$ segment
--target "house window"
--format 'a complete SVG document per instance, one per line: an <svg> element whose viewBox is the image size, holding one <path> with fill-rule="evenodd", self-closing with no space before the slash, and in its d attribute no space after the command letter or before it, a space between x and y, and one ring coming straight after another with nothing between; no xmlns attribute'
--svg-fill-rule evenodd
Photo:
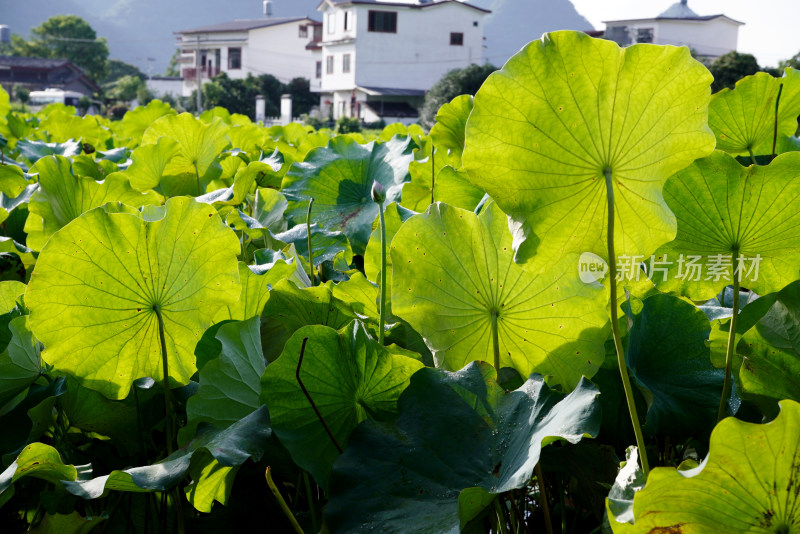
<svg viewBox="0 0 800 534"><path fill-rule="evenodd" d="M228 48L228 70L234 70L241 69L241 48Z"/></svg>
<svg viewBox="0 0 800 534"><path fill-rule="evenodd" d="M300 25L299 28L299 38L307 38L308 36L308 29L307 25Z"/></svg>
<svg viewBox="0 0 800 534"><path fill-rule="evenodd" d="M637 31L637 38L636 43L653 43L654 36L654 32L653 28L638 28Z"/></svg>
<svg viewBox="0 0 800 534"><path fill-rule="evenodd" d="M344 14L344 30L349 32L352 28L352 15L349 11L345 11Z"/></svg>
<svg viewBox="0 0 800 534"><path fill-rule="evenodd" d="M349 73L351 69L351 54L348 53L343 55L343 72L345 73Z"/></svg>
<svg viewBox="0 0 800 534"><path fill-rule="evenodd" d="M334 57L335 56L331 55L326 57L326 73L329 74L333 74L334 72Z"/></svg>
<svg viewBox="0 0 800 534"><path fill-rule="evenodd" d="M368 31L373 32L397 33L397 12L379 11L369 11L368 16Z"/></svg>
<svg viewBox="0 0 800 534"><path fill-rule="evenodd" d="M327 17L327 34L331 34L335 33L335 13L329 13Z"/></svg>
<svg viewBox="0 0 800 534"><path fill-rule="evenodd" d="M317 61L316 64L316 77L317 79L321 78L322 74L322 63L321 61Z"/></svg>
<svg viewBox="0 0 800 534"><path fill-rule="evenodd" d="M450 45L453 46L463 46L463 37L464 37L462 32L451 32L450 35Z"/></svg>

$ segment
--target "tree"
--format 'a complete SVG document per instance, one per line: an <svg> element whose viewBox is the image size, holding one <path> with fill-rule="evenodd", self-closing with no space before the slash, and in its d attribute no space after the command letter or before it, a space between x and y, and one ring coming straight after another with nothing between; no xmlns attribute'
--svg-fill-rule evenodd
<svg viewBox="0 0 800 534"><path fill-rule="evenodd" d="M735 51L732 51L721 56L714 61L709 68L710 71L714 77L714 81L711 87L713 93L727 87L733 89L737 81L746 76L754 74L762 70L759 66L754 56L750 54L741 54Z"/></svg>
<svg viewBox="0 0 800 534"><path fill-rule="evenodd" d="M137 98L137 95L140 89L144 84L138 77L129 75L127 75L120 78L108 92L109 98L127 102Z"/></svg>
<svg viewBox="0 0 800 534"><path fill-rule="evenodd" d="M435 116L441 106L460 94L469 94L474 95L489 75L498 69L490 64L478 65L474 64L462 69L454 69L445 74L426 94L424 104L420 116L421 123L428 127L433 125Z"/></svg>
<svg viewBox="0 0 800 534"><path fill-rule="evenodd" d="M103 85L109 84L114 82L125 76L134 76L145 82L147 76L137 67L128 63L115 59L110 59L108 62L108 74L102 81Z"/></svg>
<svg viewBox="0 0 800 534"><path fill-rule="evenodd" d="M309 113L312 107L319 104L319 97L310 91L310 83L308 79L304 78L294 78L286 85L286 92L292 95L293 109L293 115L297 117Z"/></svg>
<svg viewBox="0 0 800 534"><path fill-rule="evenodd" d="M13 86L13 94L15 99L24 105L29 101L30 95L30 89L18 84Z"/></svg>
<svg viewBox="0 0 800 534"><path fill-rule="evenodd" d="M65 58L83 69L93 81L98 82L107 76L108 68L107 60L109 51L105 38L97 38L97 34L86 21L76 15L58 15L51 18L31 30L32 38L27 41L18 36L12 36L12 49L14 55L48 58Z"/></svg>
<svg viewBox="0 0 800 534"><path fill-rule="evenodd" d="M181 49L176 49L170 59L170 61L165 74L166 76L177 77L181 77L180 66Z"/></svg>
<svg viewBox="0 0 800 534"><path fill-rule="evenodd" d="M779 62L779 70L782 72L786 67L790 67L796 69L800 69L800 51L791 58Z"/></svg>

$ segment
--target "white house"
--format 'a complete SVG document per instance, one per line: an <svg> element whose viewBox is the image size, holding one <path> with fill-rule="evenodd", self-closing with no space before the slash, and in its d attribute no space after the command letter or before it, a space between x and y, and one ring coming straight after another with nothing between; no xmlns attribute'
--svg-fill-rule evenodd
<svg viewBox="0 0 800 534"><path fill-rule="evenodd" d="M271 74L285 83L294 78L302 77L311 80L311 90L319 90L319 62L320 49L317 43L321 34L321 24L306 17L265 18L260 19L238 20L175 32L178 36L181 53L182 95L189 96L197 87L197 79L206 80L222 72L226 73L230 78L245 78L249 75Z"/></svg>
<svg viewBox="0 0 800 534"><path fill-rule="evenodd" d="M638 43L652 43L666 45L686 46L694 50L696 55L710 62L724 54L737 49L739 27L744 24L723 14L700 16L689 8L686 0L681 0L655 18L604 21L606 28L604 37L623 46Z"/></svg>
<svg viewBox="0 0 800 534"><path fill-rule="evenodd" d="M317 9L323 14L321 49L321 89L320 107L323 113L336 119L343 116L356 117L368 122L378 121L411 123L416 120L425 92L448 71L483 62L483 18L489 11L459 0L322 0Z"/></svg>

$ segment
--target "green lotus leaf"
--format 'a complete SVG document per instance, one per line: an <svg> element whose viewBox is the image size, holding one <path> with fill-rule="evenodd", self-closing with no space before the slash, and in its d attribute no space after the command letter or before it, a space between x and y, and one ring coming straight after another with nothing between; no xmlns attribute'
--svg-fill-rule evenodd
<svg viewBox="0 0 800 534"><path fill-rule="evenodd" d="M6 117L10 111L10 99L8 93L0 86L0 126L4 126L8 123Z"/></svg>
<svg viewBox="0 0 800 534"><path fill-rule="evenodd" d="M707 317L692 304L673 296L665 294L657 294L641 300L641 310L632 314L630 303L625 309L633 323L629 330L629 338L626 353L626 360L633 376L648 402L645 433L675 436L692 436L701 435L713 426L722 392L724 372L713 367L710 360L710 351L707 345L711 328Z"/></svg>
<svg viewBox="0 0 800 534"><path fill-rule="evenodd" d="M105 159L94 159L94 153L91 155L83 154L72 157L72 168L73 174L93 179L96 181L103 181L108 174L118 171L119 167L116 163Z"/></svg>
<svg viewBox="0 0 800 534"><path fill-rule="evenodd" d="M135 149L131 155L132 163L124 173L128 178L132 187L140 191L144 191L158 187L169 161L178 153L178 145L176 141L168 137L162 137L154 144L141 146Z"/></svg>
<svg viewBox="0 0 800 534"><path fill-rule="evenodd" d="M542 447L559 440L575 443L587 436L596 436L600 423L598 391L584 378L573 392L567 395L549 389L540 375L533 375L518 389L508 393L497 383L494 369L487 363L474 363L455 373L426 368L416 373L398 403L400 416L392 423L364 422L351 435L347 449L335 464L330 487L331 498L325 510L327 523L332 533L374 530L382 532L459 532L459 493L468 488L478 487L494 495L526 486L530 481Z"/></svg>
<svg viewBox="0 0 800 534"><path fill-rule="evenodd" d="M303 340L307 338L300 374L303 383L340 447L345 448L351 431L365 419L385 417L396 412L396 403L412 374L424 366L419 362L392 347L381 347L357 320L338 331L325 326L309 326L298 329L287 342L280 357L268 366L262 378L262 399L269 409L274 432L283 445L289 450L295 463L310 473L322 487L327 489L331 468L339 453L301 388L296 376Z"/></svg>
<svg viewBox="0 0 800 534"><path fill-rule="evenodd" d="M334 297L330 288L326 286L320 286L301 289L289 280L284 280L275 285L263 310L262 341L265 356L268 361L274 361L284 350L284 345L297 330L308 325L324 325L336 329L342 328L355 318L355 315L347 304Z"/></svg>
<svg viewBox="0 0 800 534"><path fill-rule="evenodd" d="M378 308L379 292L379 287L364 276L364 275L357 271L350 275L348 280L332 285L331 289L333 296L350 306L352 310L363 320L368 318L377 321L379 314Z"/></svg>
<svg viewBox="0 0 800 534"><path fill-rule="evenodd" d="M443 149L456 155L459 161L464 150L467 120L474 106L474 99L472 95L461 95L454 98L439 109L435 117L435 123L430 132L431 140L436 148Z"/></svg>
<svg viewBox="0 0 800 534"><path fill-rule="evenodd" d="M233 483L240 466L223 466L211 456L196 467L190 467L189 474L193 482L183 489L188 501L199 511L209 513L215 501L225 505L228 501L232 489Z"/></svg>
<svg viewBox="0 0 800 534"><path fill-rule="evenodd" d="M27 140L21 140L17 143L16 148L24 158L33 164L43 157L50 156L61 156L68 157L77 155L81 153L82 148L80 143L76 141L69 141L62 143L48 143L41 141L35 141Z"/></svg>
<svg viewBox="0 0 800 534"><path fill-rule="evenodd" d="M797 117L800 113L800 71L786 68L786 76L777 79L763 71L739 80L733 90L726 88L713 95L709 107L709 125L716 134L717 142L717 149L736 155L747 155L751 153L757 155L772 154L776 123L776 100L780 91L780 97L777 121L777 135L782 137L794 135L797 129Z"/></svg>
<svg viewBox="0 0 800 534"><path fill-rule="evenodd" d="M141 492L162 491L177 485L185 476L190 467L194 454L210 454L220 465L230 467L240 465L250 458L259 460L272 433L266 408L262 407L223 430L216 430L208 426L191 442L164 459L154 464L113 471L109 474L89 480L69 481L62 481L68 492L86 499L96 499L106 494L109 490L131 492Z"/></svg>
<svg viewBox="0 0 800 534"><path fill-rule="evenodd" d="M750 329L744 335L737 345L737 352L741 357L741 365L738 376L742 394L753 395L778 400L785 399L800 400L800 282L793 282L776 294L767 296L762 299L772 304L760 320Z"/></svg>
<svg viewBox="0 0 800 534"><path fill-rule="evenodd" d="M443 151L436 151L434 159L435 174L433 199L444 202L452 206L470 210L474 210L486 193L470 182L466 171L455 168L461 166L460 157L453 155L448 155ZM401 205L409 209L419 212L425 211L431 202L431 168L432 164L430 158L426 160L414 161L409 166L409 172L411 176L411 182L404 184Z"/></svg>
<svg viewBox="0 0 800 534"><path fill-rule="evenodd" d="M75 511L67 514L51 513L45 514L42 520L35 529L28 531L34 534L88 534L108 518L101 516L86 517Z"/></svg>
<svg viewBox="0 0 800 534"><path fill-rule="evenodd" d="M699 160L670 179L664 189L665 198L678 219L678 234L674 241L659 249L654 257L651 277L661 291L676 291L695 300L712 298L723 287L732 283L734 270L738 271L741 285L761 294L777 291L793 280L800 278L800 230L800 153L789 153L778 156L769 166L742 167L728 154L718 151L709 157Z"/></svg>
<svg viewBox="0 0 800 534"><path fill-rule="evenodd" d="M226 148L229 143L226 136L228 128L222 121L216 120L208 124L196 119L190 113L183 113L179 115L166 115L157 120L147 128L142 137L142 144L155 144L160 137L167 137L176 141L178 145L178 153L169 161L164 170L165 175L191 174L193 176L203 177L215 161L222 150Z"/></svg>
<svg viewBox="0 0 800 534"><path fill-rule="evenodd" d="M260 126L253 123L249 124L232 127L228 130L227 135L231 143L232 149L240 149L253 157L257 157L269 140L269 136L267 130Z"/></svg>
<svg viewBox="0 0 800 534"><path fill-rule="evenodd" d="M600 284L585 284L580 281L575 259L567 258L554 267L550 274L537 276L524 270L513 262L512 239L507 229L506 215L494 204L485 207L480 216L437 202L425 214L412 217L400 228L392 242L392 312L406 321L421 334L439 365L456 371L472 360L493 361L492 321L496 316L501 367L514 367L523 377L535 372L550 376L548 380L572 389L583 376L592 376L604 359L608 320L605 311L606 292Z"/></svg>
<svg viewBox="0 0 800 534"><path fill-rule="evenodd" d="M0 257L14 255L18 257L20 261L26 269L32 266L36 263L36 258L34 255L34 251L8 237L0 236Z"/></svg>
<svg viewBox="0 0 800 534"><path fill-rule="evenodd" d="M686 472L670 468L655 468L650 473L645 488L634 496L634 525L610 521L615 533L634 533L679 532L685 534L779 533L788 534L793 532L800 521L800 476L800 404L784 399L779 416L769 424L752 424L728 417L716 426L711 436L708 456L698 468Z"/></svg>
<svg viewBox="0 0 800 534"><path fill-rule="evenodd" d="M333 261L336 256L341 254L347 264L352 263L353 251L345 234L339 231L331 231L321 227L314 222L311 226L311 244L313 251L313 262L316 267L327 261ZM295 246L297 253L308 261L308 227L304 224L299 224L288 230L277 234L271 234L272 239Z"/></svg>
<svg viewBox="0 0 800 534"><path fill-rule="evenodd" d="M75 466L64 464L58 451L51 446L41 443L32 443L24 448L14 461L4 472L0 473L0 507L14 494L12 484L21 478L31 476L55 483L64 480L75 481L79 473Z"/></svg>
<svg viewBox="0 0 800 534"><path fill-rule="evenodd" d="M547 270L565 255L591 252L607 259L607 191L605 175L609 172L615 198L615 250L618 255L648 255L675 236L675 220L661 195L665 179L698 158L710 154L714 147L714 138L706 123L712 77L704 66L692 58L687 48L643 44L622 48L610 41L594 39L581 32L560 31L547 34L530 44L489 77L477 93L468 123L463 161L473 183L486 190L510 218L514 236L515 260L534 272Z"/></svg>
<svg viewBox="0 0 800 534"><path fill-rule="evenodd" d="M216 206L235 206L243 204L247 195L253 191L259 178L265 176L267 172L272 172L270 166L265 163L258 161L254 161L244 167L240 167L236 172L233 185L231 187L213 191L197 198L196 201L212 204Z"/></svg>
<svg viewBox="0 0 800 534"><path fill-rule="evenodd" d="M30 330L27 316L21 316L11 319L7 324L11 334L11 338L6 348L0 355L0 409L29 387L41 374L40 348Z"/></svg>
<svg viewBox="0 0 800 534"><path fill-rule="evenodd" d="M15 308L17 297L24 294L27 286L24 283L16 281L0 281L0 314L6 314Z"/></svg>
<svg viewBox="0 0 800 534"><path fill-rule="evenodd" d="M606 501L607 513L603 523L604 533L611 530L609 518L613 516L618 523L633 523L633 505L635 496L645 485L646 479L639 465L638 450L634 445L626 449L626 460L620 463L620 468Z"/></svg>
<svg viewBox="0 0 800 534"><path fill-rule="evenodd" d="M125 142L126 146L134 147L142 144L142 138L145 131L156 121L162 117L168 115L176 115L176 111L172 109L170 105L159 100L154 100L144 106L140 106L127 112L122 119L114 124L113 128L119 138Z"/></svg>
<svg viewBox="0 0 800 534"><path fill-rule="evenodd" d="M30 175L26 174L21 167L14 165L6 164L0 166L0 193L9 197L17 197L28 187L33 183L30 179Z"/></svg>
<svg viewBox="0 0 800 534"><path fill-rule="evenodd" d="M417 213L401 206L396 203L391 203L385 207L384 217L386 228L387 266L387 288L391 288L392 261L389 251L389 247L395 235L403 223L409 219ZM367 277L374 282L378 282L380 277L381 263L381 253L380 230L379 223L376 223L376 227L369 239L364 255L364 271Z"/></svg>
<svg viewBox="0 0 800 534"><path fill-rule="evenodd" d="M0 223L4 222L16 208L27 205L34 194L39 188L39 184L31 184L24 189L17 197L9 197L2 193L0 193Z"/></svg>
<svg viewBox="0 0 800 534"><path fill-rule="evenodd" d="M79 140L83 143L87 143L95 147L105 147L107 141L111 136L111 132L99 124L97 118L91 114L81 117L63 110L57 110L49 115L40 122L38 132L46 131L48 140L52 142L65 142L75 139Z"/></svg>
<svg viewBox="0 0 800 534"><path fill-rule="evenodd" d="M260 406L259 397L261 391L260 380L266 366L266 362L262 353L260 333L261 317L253 317L246 321L229 322L221 326L217 332L216 338L221 344L221 351L218 357L206 363L199 372L199 389L187 402L186 409L188 423L179 433L180 441L189 441L193 436L198 424L204 422L213 424L216 428L225 428L251 413Z"/></svg>
<svg viewBox="0 0 800 534"><path fill-rule="evenodd" d="M39 160L31 170L39 174L39 189L32 197L29 204L29 215L25 225L25 230L28 234L27 245L36 250L41 250L49 238L58 230L85 212L110 202L121 202L133 208L150 204L157 205L161 203L158 195L153 192L141 193L132 188L125 177L118 175L111 175L101 182L73 174L69 160L61 156L49 156Z"/></svg>
<svg viewBox="0 0 800 534"><path fill-rule="evenodd" d="M221 309L215 317L214 323L230 319L239 321L248 319L255 316L260 316L269 298L269 290L282 280L290 277L295 272L296 266L279 259L270 269L266 270L261 269L257 266L249 266L242 262L238 263L241 286L241 293L238 301Z"/></svg>
<svg viewBox="0 0 800 534"><path fill-rule="evenodd" d="M355 254L362 254L372 231L372 223L378 215L378 205L371 200L372 183L379 182L386 190L386 204L399 200L404 182L408 181L408 167L413 158L414 142L408 137L396 137L385 143L372 142L363 146L345 137L338 137L331 140L327 147L316 149L309 153L304 162L294 164L284 178L282 192L291 202L287 215L297 223L305 221L309 198L315 198L310 219L326 229L343 231L350 241Z"/></svg>
<svg viewBox="0 0 800 534"><path fill-rule="evenodd" d="M26 302L31 311L31 329L46 348L42 357L60 372L74 375L82 385L113 399L125 398L134 379L147 376L164 380L157 309L162 316L171 384L186 384L196 369L192 351L198 340L220 308L239 299L240 288L236 258L239 251L239 244L234 234L222 222L212 207L181 197L168 200L161 219L141 217L125 213L108 213L103 209L94 209L79 217L52 236L40 255L25 296Z"/></svg>

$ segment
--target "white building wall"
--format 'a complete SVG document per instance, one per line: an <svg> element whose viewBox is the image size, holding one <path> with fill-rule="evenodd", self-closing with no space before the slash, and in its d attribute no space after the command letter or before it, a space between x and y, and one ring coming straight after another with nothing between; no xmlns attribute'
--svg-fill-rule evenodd
<svg viewBox="0 0 800 534"><path fill-rule="evenodd" d="M242 71L252 73L253 75L270 74L285 83L294 78L302 77L311 80L315 78L316 61L320 52L306 49L306 45L311 41L313 31L307 21L303 21L256 29L250 31L247 46L243 50ZM308 26L306 37L300 37L300 26Z"/></svg>
<svg viewBox="0 0 800 534"><path fill-rule="evenodd" d="M368 7L358 5L356 52L358 58L356 70L356 84L363 86L428 90L447 72L453 69L481 63L483 56L483 13L454 3L420 9L374 6L375 10L397 11L397 33L368 32ZM450 44L451 32L463 33L463 45L455 46Z"/></svg>
<svg viewBox="0 0 800 534"><path fill-rule="evenodd" d="M738 39L738 25L721 18L708 21L678 21L668 20L660 21L656 34L656 43L680 46L687 46L694 49L698 54L708 56L719 56L737 49Z"/></svg>

